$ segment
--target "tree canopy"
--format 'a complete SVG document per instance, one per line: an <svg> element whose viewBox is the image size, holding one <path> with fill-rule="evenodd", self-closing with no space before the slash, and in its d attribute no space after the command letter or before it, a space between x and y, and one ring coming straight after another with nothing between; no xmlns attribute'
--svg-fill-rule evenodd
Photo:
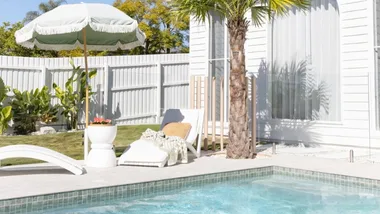
<svg viewBox="0 0 380 214"><path fill-rule="evenodd" d="M112 55L125 55L154 54L178 52L187 53L189 50L188 46L189 16L185 15L181 20L175 19L174 15L168 3L164 0L116 0L113 5L138 21L140 29L145 33L147 37L145 47L138 47L127 51L120 50L113 52L90 52L89 55L95 56ZM15 40L14 33L28 23L40 15L53 9L66 2L65 0L47 0L49 1L40 3L37 11L29 11L22 22L12 23L6 22L0 25L0 55L34 57L70 57L83 56L83 50L79 49L68 51L50 51L40 50L36 48L32 49L28 49L18 45Z"/></svg>
<svg viewBox="0 0 380 214"><path fill-rule="evenodd" d="M57 52L53 51L47 51L36 49L31 49L25 48L17 44L15 38L15 32L23 27L23 23L19 22L12 24L8 22L6 22L1 25L0 26L0 55L13 56L34 57L57 57L59 56Z"/></svg>
<svg viewBox="0 0 380 214"><path fill-rule="evenodd" d="M66 0L50 0L47 2L41 2L39 5L39 11L29 11L26 15L26 16L23 21L25 23L27 23L33 20L42 14L47 12L59 6L64 3L66 3Z"/></svg>
<svg viewBox="0 0 380 214"><path fill-rule="evenodd" d="M169 53L173 51L184 52L188 52L188 48L187 44L189 35L188 36L189 24L189 16L185 15L180 19L176 19L172 10L166 0L116 0L113 5L116 7L138 21L140 29L147 35L145 47L141 48L141 46L130 51L131 54L146 54Z"/></svg>

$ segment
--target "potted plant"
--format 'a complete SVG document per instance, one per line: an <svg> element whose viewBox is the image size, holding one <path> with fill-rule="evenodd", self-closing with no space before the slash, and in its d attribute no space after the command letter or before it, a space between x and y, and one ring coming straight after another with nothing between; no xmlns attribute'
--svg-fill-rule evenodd
<svg viewBox="0 0 380 214"><path fill-rule="evenodd" d="M107 119L99 118L95 118L93 122L89 124L87 132L91 143L91 150L88 156L87 162L87 166L92 167L116 167L116 157L115 153L113 149L113 141L115 140L117 132L117 126L113 125L111 120Z"/></svg>

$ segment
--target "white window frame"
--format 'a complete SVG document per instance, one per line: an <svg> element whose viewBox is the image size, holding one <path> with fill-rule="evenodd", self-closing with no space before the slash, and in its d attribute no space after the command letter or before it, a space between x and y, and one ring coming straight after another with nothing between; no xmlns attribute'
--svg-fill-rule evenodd
<svg viewBox="0 0 380 214"><path fill-rule="evenodd" d="M206 21L207 35L208 35L206 43L207 47L207 69L206 67L207 72L206 76L208 76L210 81L211 79L209 75L211 74L210 67L210 63L214 62L215 61L223 61L224 69L223 73L224 77L229 77L229 66L230 58L228 58L229 45L228 36L227 20L225 17L224 22L224 36L223 34L224 40L224 57L222 58L218 58L214 59L210 57L211 49L211 45L210 38L212 38L213 37L210 24L213 20L213 16L209 16L210 20ZM228 116L229 106L228 108L229 100L229 96L228 91L229 83L228 85L229 78L224 78L224 94L227 98L224 99L224 121L228 122ZM208 85L211 87L211 84Z"/></svg>

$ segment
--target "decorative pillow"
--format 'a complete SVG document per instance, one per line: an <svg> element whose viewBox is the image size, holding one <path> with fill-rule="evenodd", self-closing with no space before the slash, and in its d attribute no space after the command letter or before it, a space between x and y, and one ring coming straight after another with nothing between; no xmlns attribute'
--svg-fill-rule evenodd
<svg viewBox="0 0 380 214"><path fill-rule="evenodd" d="M191 129L191 125L192 124L188 123L173 122L165 125L162 130L164 132L166 136L177 136L183 139L186 139Z"/></svg>

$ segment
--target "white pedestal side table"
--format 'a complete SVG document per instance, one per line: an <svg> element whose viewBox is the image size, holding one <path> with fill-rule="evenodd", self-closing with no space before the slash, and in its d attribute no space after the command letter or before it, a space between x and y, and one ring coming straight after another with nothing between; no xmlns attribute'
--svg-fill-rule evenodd
<svg viewBox="0 0 380 214"><path fill-rule="evenodd" d="M87 158L86 165L90 167L102 168L115 167L116 165L116 157L115 152L113 149L113 143L116 137L117 131L117 126L113 125L105 124L106 125L100 124L93 124L88 126L88 137L91 142L91 150Z"/></svg>

